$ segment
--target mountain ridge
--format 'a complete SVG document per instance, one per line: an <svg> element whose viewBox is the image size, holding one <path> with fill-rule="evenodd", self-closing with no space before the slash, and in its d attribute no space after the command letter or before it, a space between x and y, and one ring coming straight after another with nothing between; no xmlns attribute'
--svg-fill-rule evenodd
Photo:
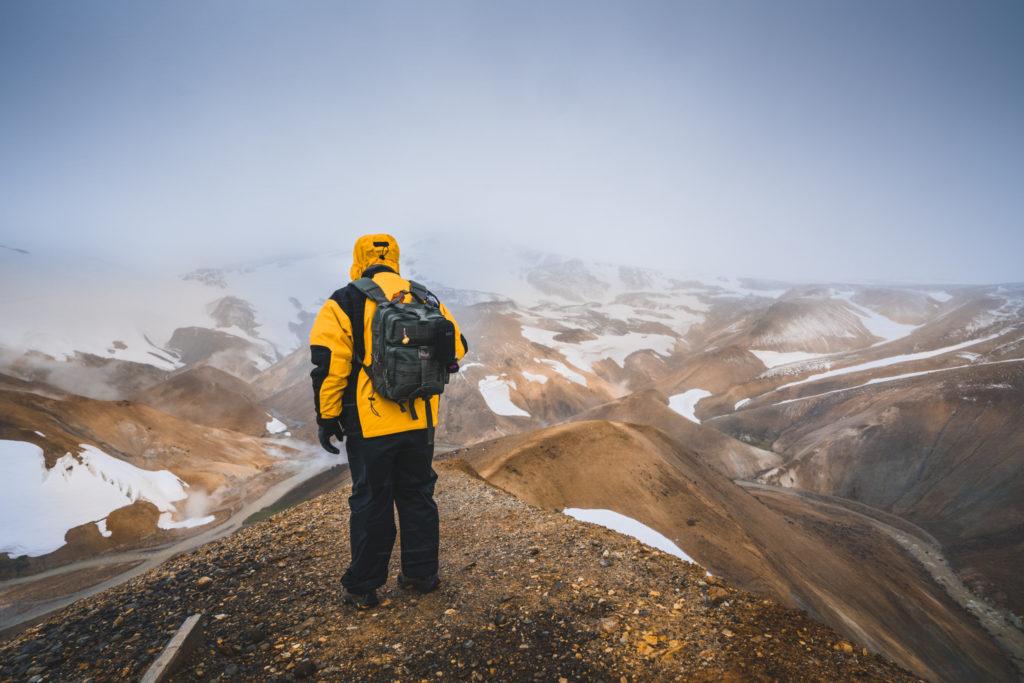
<svg viewBox="0 0 1024 683"><path fill-rule="evenodd" d="M986 633L922 573L920 565L889 539L847 516L834 521L793 508L781 513L726 479L693 451L654 427L614 422L577 422L479 444L452 454L465 460L487 481L531 503L553 510L568 508L611 508L660 532L713 573L742 588L770 596L781 604L802 609L853 639L896 660L922 677L943 681L969 670L972 676L1000 679L1012 671ZM917 624L922 609L930 610L930 624Z"/></svg>
<svg viewBox="0 0 1024 683"><path fill-rule="evenodd" d="M799 612L735 589L696 567L608 530L535 508L486 485L457 461L439 462L438 501L442 516L443 584L438 591L425 596L399 590L392 581L381 590L382 606L361 613L342 603L338 581L344 566L347 520L344 489L322 496L171 561L101 595L81 601L0 646L0 676L131 678L141 676L172 632L189 614L202 613L207 642L186 659L175 680L207 680L218 677L348 680L392 680L397 677L513 681L524 679L734 680L738 678L814 678L834 680L917 680L882 657L871 654Z"/></svg>

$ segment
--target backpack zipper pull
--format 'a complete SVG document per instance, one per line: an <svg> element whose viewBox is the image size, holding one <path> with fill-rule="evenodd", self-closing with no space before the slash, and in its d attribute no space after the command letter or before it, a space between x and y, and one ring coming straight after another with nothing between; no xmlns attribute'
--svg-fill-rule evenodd
<svg viewBox="0 0 1024 683"><path fill-rule="evenodd" d="M403 328L403 332L402 345L406 345L410 342L410 338L408 337L406 328Z"/></svg>

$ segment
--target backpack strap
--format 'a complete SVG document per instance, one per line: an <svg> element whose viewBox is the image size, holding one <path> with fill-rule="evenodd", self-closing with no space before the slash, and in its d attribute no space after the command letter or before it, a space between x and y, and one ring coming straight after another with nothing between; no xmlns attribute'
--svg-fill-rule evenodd
<svg viewBox="0 0 1024 683"><path fill-rule="evenodd" d="M425 397L423 398L426 410L427 428L427 444L433 446L434 444L435 427L434 427L432 410L430 401L430 397Z"/></svg>
<svg viewBox="0 0 1024 683"><path fill-rule="evenodd" d="M368 298L379 304L387 303L388 300L380 286L371 279L364 277L353 281L350 283Z"/></svg>
<svg viewBox="0 0 1024 683"><path fill-rule="evenodd" d="M369 277L363 277L350 282L354 287L368 298L372 300L379 305L388 303L388 300L380 286ZM362 321L360 318L360 331L357 348L354 349L354 357L363 368L369 373L371 368L365 365L365 352L362 341Z"/></svg>
<svg viewBox="0 0 1024 683"><path fill-rule="evenodd" d="M352 281L351 284L364 294L368 298L374 301L378 304L388 303L388 300L380 286L370 278L364 277ZM409 280L409 289L401 292L403 295L406 291L421 303L428 303L437 306L438 300L425 286L415 281Z"/></svg>

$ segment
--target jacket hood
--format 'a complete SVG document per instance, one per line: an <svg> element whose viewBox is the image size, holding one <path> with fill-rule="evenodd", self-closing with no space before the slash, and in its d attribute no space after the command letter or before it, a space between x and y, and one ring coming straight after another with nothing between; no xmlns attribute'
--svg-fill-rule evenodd
<svg viewBox="0 0 1024 683"><path fill-rule="evenodd" d="M374 234L361 237L356 241L353 253L353 264L350 271L350 276L352 280L358 279L366 269L374 265L387 265L399 274L399 248L394 237L387 234Z"/></svg>

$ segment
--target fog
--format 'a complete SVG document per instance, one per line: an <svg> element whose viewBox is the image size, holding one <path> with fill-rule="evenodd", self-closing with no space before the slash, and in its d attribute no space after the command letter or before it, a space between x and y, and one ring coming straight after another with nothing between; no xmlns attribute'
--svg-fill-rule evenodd
<svg viewBox="0 0 1024 683"><path fill-rule="evenodd" d="M1024 5L1012 2L558 2L133 2L0 2L0 245L36 251L58 249L138 265L179 269L234 264L275 255L347 250L363 232L391 232L403 243L433 235L490 237L587 259L765 278L965 282L1024 281L1024 194L1018 190L1024 174Z"/></svg>

